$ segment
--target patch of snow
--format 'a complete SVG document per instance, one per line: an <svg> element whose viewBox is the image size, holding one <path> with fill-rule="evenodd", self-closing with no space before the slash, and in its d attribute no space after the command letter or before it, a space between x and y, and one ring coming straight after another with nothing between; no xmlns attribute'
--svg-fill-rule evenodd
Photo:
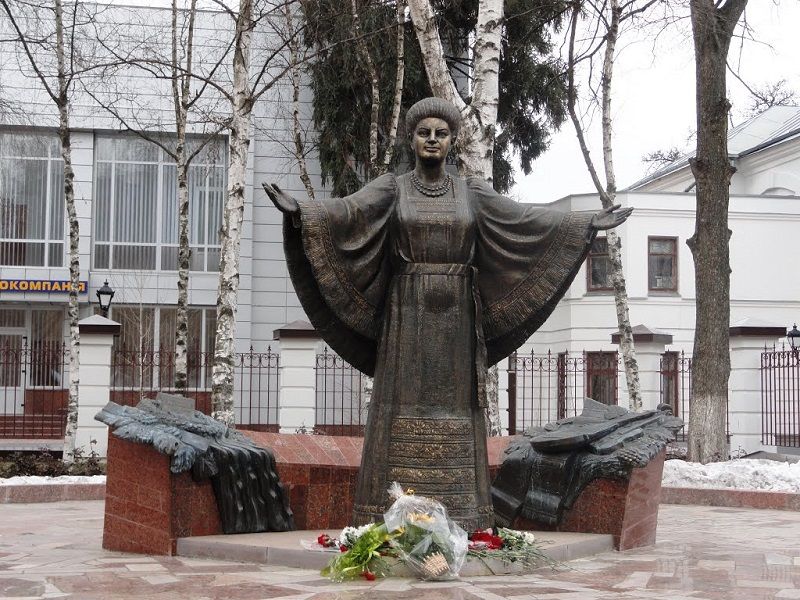
<svg viewBox="0 0 800 600"><path fill-rule="evenodd" d="M0 478L0 486L7 485L60 485L81 483L102 484L106 483L106 475L96 475L94 476L60 476L56 477L44 476L18 476L7 478Z"/></svg>
<svg viewBox="0 0 800 600"><path fill-rule="evenodd" d="M669 460L665 462L662 483L665 487L720 488L800 493L800 463L789 463L760 459L737 459L724 462L704 464L686 462L682 460Z"/></svg>

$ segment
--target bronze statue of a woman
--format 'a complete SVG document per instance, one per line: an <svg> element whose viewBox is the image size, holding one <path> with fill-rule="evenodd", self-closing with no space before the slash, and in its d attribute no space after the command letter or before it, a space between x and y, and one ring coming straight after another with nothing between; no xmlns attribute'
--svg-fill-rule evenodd
<svg viewBox="0 0 800 600"><path fill-rule="evenodd" d="M290 275L304 310L324 340L355 367L374 378L352 524L381 520L388 504L387 488L392 481L443 502L452 518L468 530L493 526L487 453L484 379L487 368L519 347L545 321L574 278L598 230L616 227L629 216L631 209L565 213L529 204L519 204L499 195L483 179L453 177L445 171L445 158L461 123L458 109L442 99L426 98L410 108L405 119L416 161L414 171L400 176L388 174L375 179L351 196L321 201L297 200L273 185L264 184L265 191L284 216L284 245Z"/></svg>

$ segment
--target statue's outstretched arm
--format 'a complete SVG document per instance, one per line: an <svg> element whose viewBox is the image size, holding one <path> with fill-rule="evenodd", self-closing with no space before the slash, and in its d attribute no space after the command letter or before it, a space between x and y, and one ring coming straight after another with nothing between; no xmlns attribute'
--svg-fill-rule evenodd
<svg viewBox="0 0 800 600"><path fill-rule="evenodd" d="M277 209L283 213L291 216L295 227L300 227L300 220L299 218L300 210L298 201L292 196L283 191L275 184L271 184L264 182L262 186L268 196Z"/></svg>
<svg viewBox="0 0 800 600"><path fill-rule="evenodd" d="M633 211L633 207L627 207L620 210L621 204L616 204L611 207L603 209L594 215L591 222L591 226L597 230L606 230L614 228L624 223Z"/></svg>

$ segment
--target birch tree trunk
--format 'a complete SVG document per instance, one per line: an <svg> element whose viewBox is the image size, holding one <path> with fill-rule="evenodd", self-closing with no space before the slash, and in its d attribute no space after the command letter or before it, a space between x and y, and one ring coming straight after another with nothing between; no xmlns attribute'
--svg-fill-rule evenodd
<svg viewBox="0 0 800 600"><path fill-rule="evenodd" d="M575 38L580 10L580 4L573 7L568 53L568 111L576 133L584 160L604 208L613 206L616 199L616 182L613 161L611 99L614 60L622 12L618 0L610 0L610 17L606 34L601 83L601 113L604 171L607 186L602 185L588 148L582 126L577 114L577 92L574 81L575 61ZM611 281L614 292L615 308L629 399L629 408L634 411L642 410L641 387L628 306L628 299L621 254L621 240L614 229L606 231L608 254L611 267Z"/></svg>
<svg viewBox="0 0 800 600"><path fill-rule="evenodd" d="M235 321L239 283L240 242L243 217L247 159L250 139L250 121L253 99L249 83L250 54L253 24L253 9L252 0L240 0L236 24L236 39L234 47L233 70L232 113L230 131L228 184L221 235L221 249L217 307L217 326L215 338L215 351L212 375L212 395L213 417L229 426L234 426L234 410L233 401L234 383Z"/></svg>
<svg viewBox="0 0 800 600"><path fill-rule="evenodd" d="M730 179L735 170L729 163L727 143L727 121L730 105L726 97L726 62L732 34L748 0L729 0L716 3L712 0L690 0L696 67L697 147L695 158L690 161L696 184L696 218L694 235L687 241L695 262L696 320L693 356L693 396L690 408L688 436L688 457L690 461L705 463L727 459L726 419L730 368L729 334L730 318L730 272L728 215Z"/></svg>
<svg viewBox="0 0 800 600"><path fill-rule="evenodd" d="M499 90L499 74L503 8L503 0L481 0L479 4L474 51L474 84L471 103L467 105L460 95L446 63L443 45L436 24L435 13L429 0L409 0L408 4L421 50L426 71L434 95L449 101L458 108L462 116L461 129L455 144L459 171L462 176L479 176L491 183L493 179L493 160ZM501 435L501 425L499 413L498 374L496 365L490 367L487 379L487 415L489 435Z"/></svg>
<svg viewBox="0 0 800 600"><path fill-rule="evenodd" d="M284 7L286 22L287 45L290 52L290 69L289 73L292 86L292 126L294 150L294 154L299 166L300 178L305 188L307 196L310 200L315 200L315 191L308 170L307 162L305 158L305 146L300 117L300 95L301 75L299 67L300 59L299 60L300 42L294 33L293 18L290 4L287 2Z"/></svg>
<svg viewBox="0 0 800 600"><path fill-rule="evenodd" d="M361 25L358 10L357 0L351 0L351 15L356 46L369 76L371 91L371 107L369 137L369 162L367 176L368 181L376 176L378 161L378 126L380 103L380 85L378 73L365 39L362 34Z"/></svg>
<svg viewBox="0 0 800 600"><path fill-rule="evenodd" d="M383 161L376 169L376 175L381 175L387 172L393 160L404 88L405 68L405 51L404 47L405 33L405 0L396 0L397 21L396 40L396 53L397 57L395 77L395 86L389 130Z"/></svg>
<svg viewBox="0 0 800 600"><path fill-rule="evenodd" d="M68 93L69 89L64 38L64 20L62 0L55 0L56 51L58 68L58 94L57 105L59 113L59 128L58 133L61 144L61 153L64 166L64 190L69 232L69 262L70 284L68 301L69 339L70 352L69 357L69 389L63 455L64 462L71 463L74 459L79 399L80 363L79 305L80 269L79 252L80 230L75 207L74 186L74 172L72 164Z"/></svg>
<svg viewBox="0 0 800 600"><path fill-rule="evenodd" d="M177 390L183 390L187 387L188 377L188 363L187 359L188 341L188 298L189 276L191 253L189 235L189 210L188 165L186 149L186 131L192 64L194 22L196 11L196 0L192 0L189 9L188 37L186 47L186 64L185 73L179 73L179 55L178 9L177 0L172 1L172 76L171 80L176 124L176 141L175 154L178 191L177 199L178 229L178 270L175 345L175 364L174 385Z"/></svg>
<svg viewBox="0 0 800 600"><path fill-rule="evenodd" d="M68 50L65 40L65 29L63 5L61 0L54 0L53 8L56 43L53 49L57 64L56 87L52 86L37 60L20 25L20 20L6 0L0 0L0 5L4 10L20 45L35 75L57 108L59 116L58 133L64 167L63 185L69 232L69 260L70 282L68 298L69 345L69 390L67 403L63 457L64 463L71 463L74 459L79 400L80 364L79 305L80 269L79 251L80 231L75 205L74 188L74 171L72 166L69 91L74 75L75 49L74 45L76 18L72 18ZM26 3L21 5L33 9L37 8ZM77 5L72 4L72 10L77 10ZM34 15L28 21L36 20Z"/></svg>

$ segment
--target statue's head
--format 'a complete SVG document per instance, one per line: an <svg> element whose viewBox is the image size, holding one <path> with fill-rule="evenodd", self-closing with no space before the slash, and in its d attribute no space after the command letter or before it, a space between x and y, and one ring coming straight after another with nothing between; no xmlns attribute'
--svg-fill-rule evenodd
<svg viewBox="0 0 800 600"><path fill-rule="evenodd" d="M415 155L424 164L436 165L441 163L445 160L451 144L458 132L460 125L460 113L452 104L439 98L429 97L418 102L409 109L406 116L406 125L411 145Z"/></svg>
<svg viewBox="0 0 800 600"><path fill-rule="evenodd" d="M420 121L426 118L437 118L444 121L448 124L452 138L456 137L460 128L461 116L457 108L449 102L440 98L434 97L429 97L421 100L410 107L406 114L406 127L409 137L413 136L416 127Z"/></svg>

